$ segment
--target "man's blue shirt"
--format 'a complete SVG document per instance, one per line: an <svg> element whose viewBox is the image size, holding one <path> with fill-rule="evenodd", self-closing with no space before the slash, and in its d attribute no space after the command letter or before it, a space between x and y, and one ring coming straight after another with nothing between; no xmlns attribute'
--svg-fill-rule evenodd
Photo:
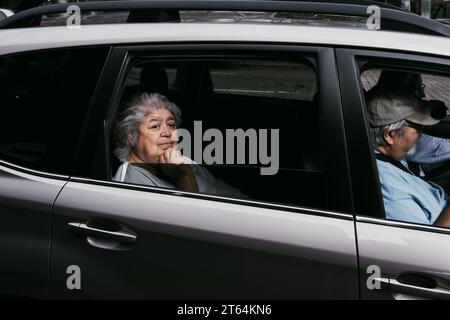
<svg viewBox="0 0 450 320"><path fill-rule="evenodd" d="M447 205L448 197L444 190L439 186L431 182L427 182L411 173L408 173L388 162L382 161L377 159L377 164L385 209L386 219L404 221L425 224L433 224ZM407 162L402 160L402 164L408 169Z"/></svg>
<svg viewBox="0 0 450 320"><path fill-rule="evenodd" d="M423 164L431 164L440 163L446 161L450 159L450 139L447 139L431 136L422 133L414 148L407 153L406 159L409 161L415 162Z"/></svg>

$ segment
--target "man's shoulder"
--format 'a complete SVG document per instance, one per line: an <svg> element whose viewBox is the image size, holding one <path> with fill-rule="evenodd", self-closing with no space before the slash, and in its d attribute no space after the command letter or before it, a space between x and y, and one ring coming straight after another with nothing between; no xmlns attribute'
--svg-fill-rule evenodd
<svg viewBox="0 0 450 320"><path fill-rule="evenodd" d="M390 176L404 176L410 174L399 168L393 164L389 162L378 159L376 159L379 174L387 174Z"/></svg>

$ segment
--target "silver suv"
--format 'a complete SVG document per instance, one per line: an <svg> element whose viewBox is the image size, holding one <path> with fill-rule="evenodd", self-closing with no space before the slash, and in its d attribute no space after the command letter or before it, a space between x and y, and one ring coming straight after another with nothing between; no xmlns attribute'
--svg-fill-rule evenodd
<svg viewBox="0 0 450 320"><path fill-rule="evenodd" d="M366 2L348 4L317 2L247 1L117 1L81 3L67 11L69 4L46 6L21 12L0 23L0 97L3 121L0 127L0 292L4 296L44 298L134 298L183 299L187 298L368 299L450 298L450 230L441 227L386 219L367 117L364 94L375 85L383 69L421 73L428 97L450 103L450 27L382 4ZM122 163L115 155L116 137L113 133L126 104L137 92L160 93L176 104L182 112L182 127L191 134L195 166L201 166L215 178L238 189L246 197L239 197L118 181L115 176ZM426 133L450 138L450 120L444 119ZM276 165L276 173L261 174L261 169ZM377 9L379 28L370 27ZM230 149L225 142L233 134Z"/></svg>

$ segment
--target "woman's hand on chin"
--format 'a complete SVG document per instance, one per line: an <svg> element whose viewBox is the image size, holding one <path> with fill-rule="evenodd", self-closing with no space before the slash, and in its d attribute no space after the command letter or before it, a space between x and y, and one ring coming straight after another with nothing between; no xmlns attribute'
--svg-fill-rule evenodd
<svg viewBox="0 0 450 320"><path fill-rule="evenodd" d="M177 189L185 191L194 192L198 192L198 186L194 175L192 169L190 165L186 163L180 151L173 148L169 148L160 156L159 161L161 169L165 174L174 179Z"/></svg>
<svg viewBox="0 0 450 320"><path fill-rule="evenodd" d="M169 148L160 156L159 161L160 167L163 172L170 177L176 181L176 182L188 177L190 178L194 178L191 166L187 164L183 156L180 151L174 148Z"/></svg>
<svg viewBox="0 0 450 320"><path fill-rule="evenodd" d="M175 148L169 148L164 151L164 152L159 158L159 163L162 164L185 164L185 161L180 151Z"/></svg>

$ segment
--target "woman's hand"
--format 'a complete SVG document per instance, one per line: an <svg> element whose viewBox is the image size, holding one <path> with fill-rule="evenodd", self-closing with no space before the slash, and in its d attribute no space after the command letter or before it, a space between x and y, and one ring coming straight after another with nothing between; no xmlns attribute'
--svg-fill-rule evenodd
<svg viewBox="0 0 450 320"><path fill-rule="evenodd" d="M164 164L185 164L185 161L180 151L175 148L169 148L160 156L159 161L159 163Z"/></svg>
<svg viewBox="0 0 450 320"><path fill-rule="evenodd" d="M191 167L187 165L180 151L174 148L169 148L159 157L159 162L161 166L162 171L170 177L176 180L180 177L187 174L192 173Z"/></svg>
<svg viewBox="0 0 450 320"><path fill-rule="evenodd" d="M183 157L180 151L174 148L169 148L159 157L159 162L161 165L161 170L167 175L172 178L175 182L176 187L181 190L193 192L198 192L198 188L196 180L191 168L186 162Z"/></svg>

